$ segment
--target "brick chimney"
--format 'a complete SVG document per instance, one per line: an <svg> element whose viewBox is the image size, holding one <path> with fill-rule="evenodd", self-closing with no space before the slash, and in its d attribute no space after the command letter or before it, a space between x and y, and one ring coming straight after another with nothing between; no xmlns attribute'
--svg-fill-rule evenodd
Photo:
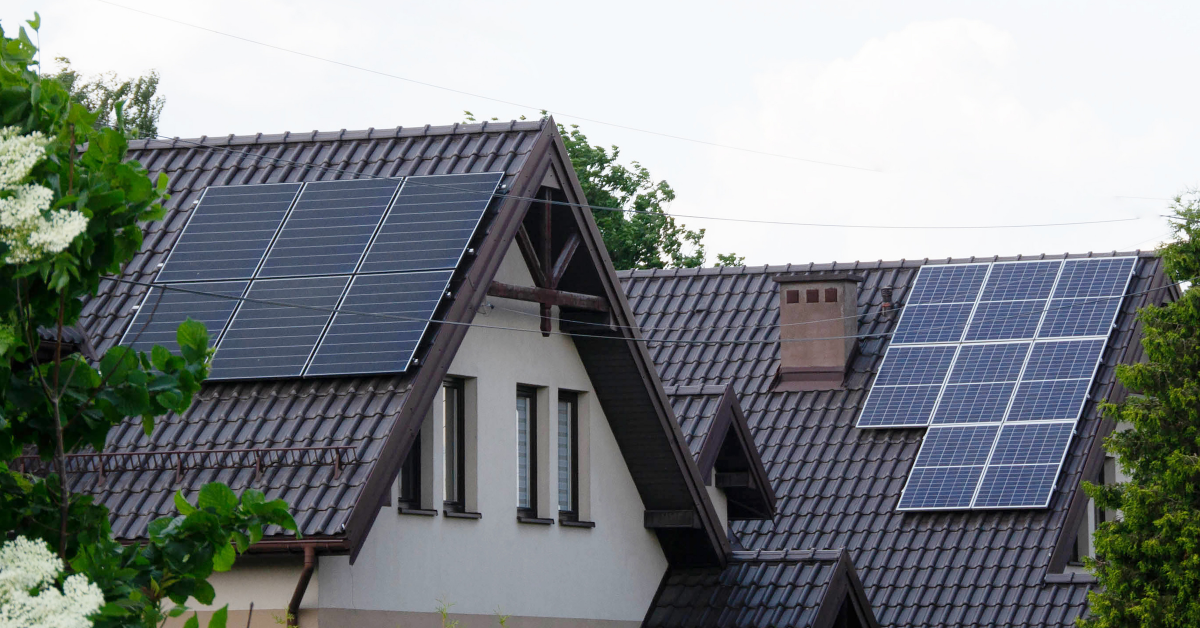
<svg viewBox="0 0 1200 628"><path fill-rule="evenodd" d="M795 391L842 389L848 363L853 357L857 344L858 323L857 314L857 285L864 277L844 272L776 275L774 279L779 285L781 360L774 384L774 390Z"/></svg>

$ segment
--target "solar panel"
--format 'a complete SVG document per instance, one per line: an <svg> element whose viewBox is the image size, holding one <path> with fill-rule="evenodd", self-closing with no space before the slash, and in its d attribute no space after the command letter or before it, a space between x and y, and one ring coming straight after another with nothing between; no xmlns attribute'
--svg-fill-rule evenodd
<svg viewBox="0 0 1200 628"><path fill-rule="evenodd" d="M355 277L310 364L304 375L331 375L394 372L405 370L447 287L453 271L370 275L362 275ZM388 317L372 316L362 314L384 315Z"/></svg>
<svg viewBox="0 0 1200 628"><path fill-rule="evenodd" d="M155 281L160 282L236 279L251 279L302 185L297 183L211 187L206 189Z"/></svg>
<svg viewBox="0 0 1200 628"><path fill-rule="evenodd" d="M1049 297L1062 262L1058 260L1053 261L997 263L993 265L986 284L980 297L980 301L1001 301L1045 299Z"/></svg>
<svg viewBox="0 0 1200 628"><path fill-rule="evenodd" d="M1064 264L1061 277L1053 294L1054 298L1070 298L1116 296L1124 293L1133 269L1135 258L1099 258L1067 260Z"/></svg>
<svg viewBox="0 0 1200 628"><path fill-rule="evenodd" d="M1029 342L964 345L960 350L948 382L952 384L962 383L1005 382L1017 380L1023 362L1028 352Z"/></svg>
<svg viewBox="0 0 1200 628"><path fill-rule="evenodd" d="M1050 423L1023 423L1004 425L999 437L989 463L991 465L1035 464L1057 464L1061 459L1074 432L1074 421Z"/></svg>
<svg viewBox="0 0 1200 628"><path fill-rule="evenodd" d="M1021 380L1028 381L1091 378L1093 374L1106 341L1102 339L1055 341L1039 342L1035 343L1027 366Z"/></svg>
<svg viewBox="0 0 1200 628"><path fill-rule="evenodd" d="M964 509L969 508L983 468L981 465L967 467L941 467L915 468L911 471L897 507L898 510Z"/></svg>
<svg viewBox="0 0 1200 628"><path fill-rule="evenodd" d="M1034 338L1046 301L1034 301L983 302L978 305L964 340L971 341L1029 339Z"/></svg>
<svg viewBox="0 0 1200 628"><path fill-rule="evenodd" d="M1081 336L1107 336L1115 320L1116 315L1122 301L1122 297L1096 297L1076 299L1055 299L1050 301L1050 306L1038 335L1042 338Z"/></svg>
<svg viewBox="0 0 1200 628"><path fill-rule="evenodd" d="M408 177L370 247L360 268L361 272L388 272L451 269L457 266L504 173L489 173Z"/></svg>
<svg viewBox="0 0 1200 628"><path fill-rule="evenodd" d="M972 309L973 304L958 304L919 305L906 307L892 339L893 344L947 342L960 340Z"/></svg>
<svg viewBox="0 0 1200 628"><path fill-rule="evenodd" d="M252 283L247 297L229 324L213 359L211 372L214 379L256 379L300 376L349 280L346 276L259 280Z"/></svg>
<svg viewBox="0 0 1200 628"><path fill-rule="evenodd" d="M870 391L868 399L859 418L858 427L924 427L928 424L940 391L940 386L876 386Z"/></svg>
<svg viewBox="0 0 1200 628"><path fill-rule="evenodd" d="M885 358L875 382L876 386L934 384L942 384L955 354L955 346L919 346L917 347L890 347L885 354Z"/></svg>
<svg viewBox="0 0 1200 628"><path fill-rule="evenodd" d="M1078 379L1074 380L1040 381L1020 382L1006 421L1022 421L1056 419L1077 419L1082 411L1083 404L1086 400L1091 379Z"/></svg>
<svg viewBox="0 0 1200 628"><path fill-rule="evenodd" d="M988 264L967 264L965 265L929 265L921 267L912 292L907 301L908 305L919 304L975 302L988 269Z"/></svg>
<svg viewBox="0 0 1200 628"><path fill-rule="evenodd" d="M233 312L248 282L207 282L174 284L168 288L164 287L151 288L142 302L134 319L121 343L140 351L148 351L155 345L160 345L175 353L180 352L176 337L177 327L189 317L204 324L209 332L210 342L215 343ZM216 293L228 298L197 293Z"/></svg>
<svg viewBox="0 0 1200 628"><path fill-rule="evenodd" d="M972 425L970 426L935 426L929 428L913 466L920 467L971 466L984 465L995 441L999 425Z"/></svg>
<svg viewBox="0 0 1200 628"><path fill-rule="evenodd" d="M980 423L1001 421L1009 404L1015 384L1011 383L984 383L947 385L932 420L932 424Z"/></svg>
<svg viewBox="0 0 1200 628"><path fill-rule="evenodd" d="M283 225L259 273L258 277L275 277L347 274L355 271L393 196L400 183L400 179L358 179L307 183Z"/></svg>
<svg viewBox="0 0 1200 628"><path fill-rule="evenodd" d="M1038 465L994 466L988 467L979 488L979 492L973 504L975 509L1043 508L1048 506L1060 465L1056 464Z"/></svg>

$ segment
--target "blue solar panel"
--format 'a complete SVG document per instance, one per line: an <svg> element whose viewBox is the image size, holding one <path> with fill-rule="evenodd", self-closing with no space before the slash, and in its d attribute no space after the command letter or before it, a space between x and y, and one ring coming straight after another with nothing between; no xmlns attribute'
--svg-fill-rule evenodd
<svg viewBox="0 0 1200 628"><path fill-rule="evenodd" d="M192 215L155 280L161 282L237 279L251 279L302 185L297 183L278 184L214 187L206 189L200 203L192 211Z"/></svg>
<svg viewBox="0 0 1200 628"><path fill-rule="evenodd" d="M957 341L961 338L972 308L972 304L911 305L905 308L900 322L892 338L894 344L947 342Z"/></svg>
<svg viewBox="0 0 1200 628"><path fill-rule="evenodd" d="M942 383L949 368L955 352L955 346L918 346L914 347L889 347L875 382L875 386L936 384Z"/></svg>
<svg viewBox="0 0 1200 628"><path fill-rule="evenodd" d="M974 503L974 508L1013 508L1030 507L1043 508L1047 506L1058 474L1059 465L1054 464L1038 465L990 466L980 486L979 493Z"/></svg>
<svg viewBox="0 0 1200 628"><path fill-rule="evenodd" d="M1058 260L1053 261L1031 262L997 263L993 265L986 284L981 295L981 301L1000 301L1045 299L1049 297L1062 262Z"/></svg>
<svg viewBox="0 0 1200 628"><path fill-rule="evenodd" d="M259 280L252 283L246 298L270 303L247 301L238 309L214 355L211 374L213 379L256 379L300 376L348 282L349 276Z"/></svg>
<svg viewBox="0 0 1200 628"><path fill-rule="evenodd" d="M453 271L426 272L373 275L362 275L355 277L304 375L330 375L396 372L405 370L447 287ZM369 314L382 314L388 318Z"/></svg>
<svg viewBox="0 0 1200 628"><path fill-rule="evenodd" d="M1092 378L1106 340L1100 339L1086 340L1052 341L1035 343L1027 366L1022 376L1023 381Z"/></svg>
<svg viewBox="0 0 1200 628"><path fill-rule="evenodd" d="M976 309L965 338L968 341L1029 339L1034 338L1046 301L1008 301L1006 302L981 302Z"/></svg>
<svg viewBox="0 0 1200 628"><path fill-rule="evenodd" d="M1003 418L1015 385L1011 383L988 383L986 384L962 384L946 386L933 418L932 424L1000 422Z"/></svg>
<svg viewBox="0 0 1200 628"><path fill-rule="evenodd" d="M1067 260L1064 264L1063 270L1053 296L1059 298L1095 297L1121 295L1125 292L1136 258L1100 258Z"/></svg>
<svg viewBox="0 0 1200 628"><path fill-rule="evenodd" d="M1019 343L1000 343L962 346L949 379L948 383L972 383L1016 381L1022 365L1028 352L1030 343L1023 342Z"/></svg>
<svg viewBox="0 0 1200 628"><path fill-rule="evenodd" d="M1061 462L1074 431L1074 421L1051 423L1021 423L1004 425L996 444L995 450L990 461L989 465L1032 464L1057 464Z"/></svg>
<svg viewBox="0 0 1200 628"><path fill-rule="evenodd" d="M983 467L979 466L969 467L948 467L914 468L911 472L898 504L900 510L956 509L969 507Z"/></svg>
<svg viewBox="0 0 1200 628"><path fill-rule="evenodd" d="M142 302L132 323L121 343L140 351L148 351L155 345L161 345L176 354L180 351L175 337L178 326L188 318L204 323L209 333L211 343L215 343L236 307L248 282L207 282L174 284L168 288L151 288ZM213 296L195 293L214 293L223 296Z"/></svg>
<svg viewBox="0 0 1200 628"><path fill-rule="evenodd" d="M915 285L907 301L908 305L919 304L975 302L988 268L988 264L965 264L967 265L925 266L921 267Z"/></svg>
<svg viewBox="0 0 1200 628"><path fill-rule="evenodd" d="M1096 297L1079 299L1052 299L1044 322L1038 334L1042 338L1081 336L1107 336L1110 332L1122 299L1121 297Z"/></svg>
<svg viewBox="0 0 1200 628"><path fill-rule="evenodd" d="M408 177L387 215L361 265L360 271L366 273L453 269L458 265L503 175L500 171L489 173Z"/></svg>
<svg viewBox="0 0 1200 628"><path fill-rule="evenodd" d="M1023 382L1019 384L1012 406L1006 418L1007 421L1022 421L1060 419L1078 419L1086 400L1091 381L1087 379Z"/></svg>
<svg viewBox="0 0 1200 628"><path fill-rule="evenodd" d="M899 386L893 387L877 386L872 389L856 424L859 428L874 427L911 427L928 425L930 416L937 399L940 387L934 386Z"/></svg>
<svg viewBox="0 0 1200 628"><path fill-rule="evenodd" d="M259 273L258 277L274 277L348 274L355 271L393 196L400 183L400 179L357 179L308 183L295 203L276 239Z"/></svg>
<svg viewBox="0 0 1200 628"><path fill-rule="evenodd" d="M914 464L915 467L973 466L985 464L996 438L999 425L969 425L967 426L932 426L927 432Z"/></svg>

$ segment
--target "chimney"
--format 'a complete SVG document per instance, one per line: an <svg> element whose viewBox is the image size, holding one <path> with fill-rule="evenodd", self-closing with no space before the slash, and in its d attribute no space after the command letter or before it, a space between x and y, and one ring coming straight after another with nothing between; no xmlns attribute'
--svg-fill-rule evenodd
<svg viewBox="0 0 1200 628"><path fill-rule="evenodd" d="M857 302L858 284L864 277L844 272L815 273L778 275L773 278L779 285L781 361L775 380L774 390L794 391L842 389L847 365L855 352L858 329Z"/></svg>

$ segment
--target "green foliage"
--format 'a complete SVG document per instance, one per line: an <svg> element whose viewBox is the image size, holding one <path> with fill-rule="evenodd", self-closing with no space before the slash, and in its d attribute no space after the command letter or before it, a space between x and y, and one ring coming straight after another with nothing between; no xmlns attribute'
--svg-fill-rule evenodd
<svg viewBox="0 0 1200 628"><path fill-rule="evenodd" d="M80 75L71 65L70 59L61 56L56 58L57 72L51 76L66 88L72 100L83 105L87 110L97 113L96 128L115 126L118 122L117 105L123 102L121 130L137 138L154 138L157 134L157 127L166 99L158 94L159 74L154 69L135 79L122 79L112 72L104 73L90 78Z"/></svg>
<svg viewBox="0 0 1200 628"><path fill-rule="evenodd" d="M11 39L0 29L0 127L16 127L23 136L38 132L46 138L45 154L21 184L47 188L53 195L52 211L66 208L87 217L87 227L64 250L26 263L0 263L0 533L44 539L74 572L86 574L105 594L106 604L94 622L98 627L156 626L169 616L182 616L190 599L213 603L213 590L206 580L214 571L229 570L237 556L262 538L266 526L297 529L283 500L267 501L259 491L247 490L240 498L222 484L204 486L193 504L177 494L178 515L153 521L146 544L123 546L112 538L108 511L87 496L71 494L65 454L80 449L103 450L110 429L130 419L139 420L149 434L157 416L187 410L208 373L209 335L201 323L188 320L177 330L178 355L158 346L148 353L118 347L108 350L95 365L77 354L62 354L63 329L78 322L84 299L96 295L103 277L119 272L142 245L141 223L162 218L167 186L165 176L152 183L142 165L126 159L127 135L103 123L102 112L91 111L61 82L36 74L35 47L23 28ZM52 461L55 472L43 478L18 474L7 464L29 449ZM126 128L120 102L111 104L119 128ZM219 610L209 624L222 628L226 613ZM8 260L8 244L0 244L0 260ZM43 347L42 333L56 338ZM15 192L0 191L4 200Z"/></svg>
<svg viewBox="0 0 1200 628"><path fill-rule="evenodd" d="M1091 617L1079 623L1088 628L1113 628L1139 626L1176 627L1200 625L1200 291L1187 288L1179 300L1161 307L1149 307L1139 311L1147 362L1118 367L1118 378L1133 394L1122 403L1103 406L1108 417L1133 429L1116 432L1106 440L1106 448L1119 457L1119 463L1130 481L1116 486L1085 485L1100 508L1122 512L1118 520L1101 524L1095 535L1096 559L1086 561L1103 587L1090 593ZM1195 281L1200 271L1200 201L1193 195L1190 199L1176 198L1175 241L1162 252L1168 276L1175 281Z"/></svg>
<svg viewBox="0 0 1200 628"><path fill-rule="evenodd" d="M732 253L727 254L717 254L717 263L714 264L715 267L722 267L743 266L745 258Z"/></svg>

